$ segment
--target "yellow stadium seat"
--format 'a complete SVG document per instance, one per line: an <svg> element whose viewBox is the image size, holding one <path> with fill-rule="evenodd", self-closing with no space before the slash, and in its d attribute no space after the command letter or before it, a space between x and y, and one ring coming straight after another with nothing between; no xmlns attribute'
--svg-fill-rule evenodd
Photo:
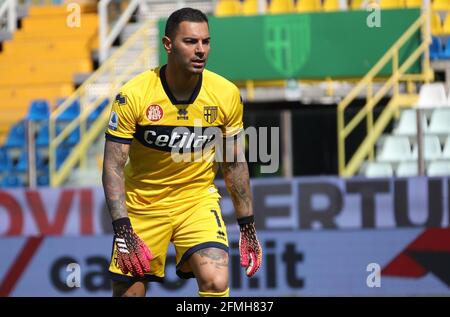
<svg viewBox="0 0 450 317"><path fill-rule="evenodd" d="M450 0L434 0L432 4L432 9L435 10L439 10L446 11L450 10Z"/></svg>
<svg viewBox="0 0 450 317"><path fill-rule="evenodd" d="M46 32L43 34L40 32L33 32L29 31L25 32L23 30L19 30L13 34L13 40L33 40L37 39L42 40L66 40L70 39L79 40L89 40L97 37L96 30L98 29L94 29L94 32L87 32L83 29L79 28L79 29L68 32L64 30L56 30L51 32Z"/></svg>
<svg viewBox="0 0 450 317"><path fill-rule="evenodd" d="M362 5L364 0L352 0L350 6L352 10L358 10L362 9Z"/></svg>
<svg viewBox="0 0 450 317"><path fill-rule="evenodd" d="M414 8L421 7L422 5L422 0L406 0L406 7L409 8Z"/></svg>
<svg viewBox="0 0 450 317"><path fill-rule="evenodd" d="M242 14L247 16L250 15L255 15L259 14L258 0L244 0L244 2L242 4Z"/></svg>
<svg viewBox="0 0 450 317"><path fill-rule="evenodd" d="M52 56L47 58L45 55L39 54L35 54L27 56L19 56L0 54L0 67L5 66L17 64L28 64L28 63L45 65L49 63L57 63L61 64L68 60L76 62L90 60L91 58L90 56L78 57L56 56Z"/></svg>
<svg viewBox="0 0 450 317"><path fill-rule="evenodd" d="M91 48L87 46L86 40L76 41L69 39L68 40L50 41L35 40L29 41L8 41L4 43L4 55L10 55L18 53L21 51L29 52L41 52L48 53L52 51L57 51L62 52L67 50L85 52Z"/></svg>
<svg viewBox="0 0 450 317"><path fill-rule="evenodd" d="M439 35L443 33L443 29L440 17L438 13L434 12L433 11L431 18L431 31L433 35Z"/></svg>
<svg viewBox="0 0 450 317"><path fill-rule="evenodd" d="M216 5L215 9L214 14L219 17L222 16L231 16L240 15L241 13L241 4L239 0L219 0Z"/></svg>
<svg viewBox="0 0 450 317"><path fill-rule="evenodd" d="M314 12L321 11L322 7L321 2L320 0L299 0L297 1L296 10L298 12Z"/></svg>
<svg viewBox="0 0 450 317"><path fill-rule="evenodd" d="M82 34L86 35L93 35L98 33L98 21L93 21L89 22L85 21L81 23L80 27L70 27L64 23L58 22L53 23L49 22L44 23L33 26L28 25L23 27L23 32L34 34L39 33L39 36L55 36L64 35L77 36ZM52 32L54 34L48 34Z"/></svg>
<svg viewBox="0 0 450 317"><path fill-rule="evenodd" d="M71 82L73 79L73 73L61 72L54 71L50 71L46 73L31 73L33 74L17 72L11 74L10 73L8 77L4 76L0 76L0 88L3 85L12 85L27 84L31 85L38 84L57 84L63 82Z"/></svg>
<svg viewBox="0 0 450 317"><path fill-rule="evenodd" d="M29 17L33 17L64 16L68 14L67 5L41 5L37 6L30 6L28 14ZM80 9L80 13L93 13L97 11L96 3L90 4L79 4Z"/></svg>
<svg viewBox="0 0 450 317"><path fill-rule="evenodd" d="M37 17L24 19L23 24L23 30L26 31L30 30L37 31L52 31L56 29L60 29L65 30L70 33L70 32L80 28L84 28L92 30L98 26L98 16L95 14L82 14L80 20L80 26L72 26L67 23L67 17Z"/></svg>
<svg viewBox="0 0 450 317"><path fill-rule="evenodd" d="M11 61L15 61L30 60L38 62L41 61L50 61L54 59L60 58L62 55L65 58L84 59L90 57L90 54L91 53L76 49L73 50L69 48L64 48L66 49L55 51L56 50L45 52L34 52L31 57L29 52L23 50L19 51L15 51L14 53L8 54L4 53L1 59L0 57L0 61L6 60Z"/></svg>
<svg viewBox="0 0 450 317"><path fill-rule="evenodd" d="M325 0L323 4L323 10L326 11L336 11L340 10L340 5L339 0Z"/></svg>
<svg viewBox="0 0 450 317"><path fill-rule="evenodd" d="M381 9L394 9L403 8L405 7L405 3L404 0L380 0L380 5Z"/></svg>
<svg viewBox="0 0 450 317"><path fill-rule="evenodd" d="M294 12L294 8L295 9L293 0L272 0L268 8L268 13L275 14L290 13Z"/></svg>
<svg viewBox="0 0 450 317"><path fill-rule="evenodd" d="M445 18L443 26L442 33L446 35L450 35L450 14L447 14L446 18Z"/></svg>
<svg viewBox="0 0 450 317"><path fill-rule="evenodd" d="M52 71L60 72L60 71L76 73L83 73L92 72L93 68L92 61L89 59L65 59L61 60L52 60L48 62L36 63L28 61L23 61L19 63L14 64L5 62L0 62L0 73L5 74L14 72L29 73L42 73Z"/></svg>
<svg viewBox="0 0 450 317"><path fill-rule="evenodd" d="M4 75L0 77L0 86L5 85L9 86L14 85L52 84L56 84L64 82L68 83L72 82L74 73L84 73L92 71L92 63L88 60L82 61L84 60L67 60L62 63L55 62L30 64L6 65L0 64L0 72Z"/></svg>
<svg viewBox="0 0 450 317"><path fill-rule="evenodd" d="M16 43L15 41L4 43L4 51L0 57L0 61L4 58L16 58L18 59L30 57L32 59L41 58L44 60L61 57L70 58L90 58L90 48L86 42L87 41L67 41L49 42L29 41Z"/></svg>
<svg viewBox="0 0 450 317"><path fill-rule="evenodd" d="M4 100L9 100L13 99L18 98L29 100L38 99L49 99L68 96L73 92L74 88L72 83L62 83L58 84L51 84L27 86L28 85L20 86L15 85L12 87L0 87L0 97Z"/></svg>

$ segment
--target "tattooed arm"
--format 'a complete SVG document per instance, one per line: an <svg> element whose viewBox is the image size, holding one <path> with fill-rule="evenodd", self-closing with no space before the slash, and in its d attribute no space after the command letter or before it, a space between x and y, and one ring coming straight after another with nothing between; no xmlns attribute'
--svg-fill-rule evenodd
<svg viewBox="0 0 450 317"><path fill-rule="evenodd" d="M130 145L106 140L105 146L104 157L102 181L106 200L111 217L114 233L114 240L118 268L125 274L131 273L134 276L144 276L144 274L150 272L150 262L153 257L153 255L142 239L133 230L127 211L125 201L124 167L128 158L129 149Z"/></svg>
<svg viewBox="0 0 450 317"><path fill-rule="evenodd" d="M244 217L253 216L252 196L250 188L248 167L241 142L236 140L225 140L224 157L224 161L221 166L223 175L227 189L231 196L235 210L236 216L239 219Z"/></svg>
<svg viewBox="0 0 450 317"><path fill-rule="evenodd" d="M127 160L130 146L129 144L123 144L107 140L106 139L104 154L103 171L102 180L106 201L111 217L113 221L121 218L128 217L125 202L124 170L124 167Z"/></svg>
<svg viewBox="0 0 450 317"><path fill-rule="evenodd" d="M239 245L241 262L241 266L246 268L246 273L248 277L253 276L257 271L261 265L262 261L262 250L256 234L253 212L252 200L252 196L250 188L248 168L245 158L241 140L232 140L234 141L225 140L225 158L222 164L222 170L224 177L226 186L231 196L234 206L237 219L240 229L240 236Z"/></svg>

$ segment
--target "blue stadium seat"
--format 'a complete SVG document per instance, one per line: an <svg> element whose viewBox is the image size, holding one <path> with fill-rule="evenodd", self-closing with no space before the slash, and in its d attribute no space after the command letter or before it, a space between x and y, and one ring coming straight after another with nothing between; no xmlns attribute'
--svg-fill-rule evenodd
<svg viewBox="0 0 450 317"><path fill-rule="evenodd" d="M14 167L14 171L17 172L21 173L29 171L28 170L28 152L25 148L21 153L19 157L19 159L17 163Z"/></svg>
<svg viewBox="0 0 450 317"><path fill-rule="evenodd" d="M441 41L439 37L432 37L432 42L429 47L430 51L430 59L433 60L438 59L440 58L443 51L442 45Z"/></svg>
<svg viewBox="0 0 450 317"><path fill-rule="evenodd" d="M88 117L88 122L91 123L97 119L102 112L109 104L109 99L107 98L105 99L104 99L94 111L92 111Z"/></svg>
<svg viewBox="0 0 450 317"><path fill-rule="evenodd" d="M45 122L38 131L36 139L36 146L39 147L47 147L49 144L49 129L48 122ZM57 125L56 126L56 134L57 136L60 132L61 130L61 127Z"/></svg>
<svg viewBox="0 0 450 317"><path fill-rule="evenodd" d="M80 140L80 128L78 127L69 134L69 135L63 142L64 145L76 145Z"/></svg>
<svg viewBox="0 0 450 317"><path fill-rule="evenodd" d="M39 147L45 147L49 145L49 130L48 123L47 123L43 125L42 125L40 129L38 131L36 139L36 146Z"/></svg>
<svg viewBox="0 0 450 317"><path fill-rule="evenodd" d="M47 100L33 100L31 104L28 112L27 119L33 121L39 121L48 120L48 119L50 115L50 109L49 104Z"/></svg>
<svg viewBox="0 0 450 317"><path fill-rule="evenodd" d="M70 106L57 117L57 121L71 121L76 118L80 115L80 104L79 100L75 100ZM63 101L64 103L64 99L59 99L57 102L58 107Z"/></svg>
<svg viewBox="0 0 450 317"><path fill-rule="evenodd" d="M448 40L443 51L440 55L440 59L450 59L450 40ZM430 55L431 57L431 54Z"/></svg>
<svg viewBox="0 0 450 317"><path fill-rule="evenodd" d="M17 175L13 175L9 174L10 175L7 175L1 180L0 187L10 187L8 188L17 187L23 187L24 185L21 179Z"/></svg>
<svg viewBox="0 0 450 317"><path fill-rule="evenodd" d="M44 175L39 175L37 178L37 185L40 186L48 186L49 184L49 175L47 174L42 174Z"/></svg>
<svg viewBox="0 0 450 317"><path fill-rule="evenodd" d="M6 149L2 148L0 148L0 173L2 172L6 172L12 170L13 166L13 162L9 156L8 155Z"/></svg>
<svg viewBox="0 0 450 317"><path fill-rule="evenodd" d="M40 151L36 151L36 167L38 171L48 173L48 157L45 155Z"/></svg>
<svg viewBox="0 0 450 317"><path fill-rule="evenodd" d="M27 172L29 164L28 159L28 153L27 149L23 149L19 156L19 158L16 165L14 166L11 165L11 169L19 173ZM42 151L36 151L36 153L35 162L37 171L40 172L48 173L48 159L46 155L44 155Z"/></svg>
<svg viewBox="0 0 450 317"><path fill-rule="evenodd" d="M56 153L56 168L59 168L64 162L64 161L70 153L71 149L72 148L66 147L58 147Z"/></svg>
<svg viewBox="0 0 450 317"><path fill-rule="evenodd" d="M24 147L26 144L26 130L25 121L23 120L13 126L10 130L7 138L5 143L5 147Z"/></svg>

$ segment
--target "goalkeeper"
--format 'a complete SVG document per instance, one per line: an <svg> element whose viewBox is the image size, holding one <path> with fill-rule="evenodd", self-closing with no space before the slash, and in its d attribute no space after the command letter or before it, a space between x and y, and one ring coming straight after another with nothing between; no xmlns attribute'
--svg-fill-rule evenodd
<svg viewBox="0 0 450 317"><path fill-rule="evenodd" d="M240 140L243 130L243 105L238 88L226 79L205 69L210 47L208 19L201 11L189 8L184 8L172 13L166 22L165 35L162 40L168 59L167 64L138 75L123 86L113 103L106 135L102 181L114 231L113 251L109 269L113 283L113 296L145 296L148 281L163 282L168 246L171 241L176 249L176 274L182 278L196 278L200 296L228 296L228 238L219 205L220 196L213 182L217 171L216 146L222 144L217 152L225 153L221 167L227 189L231 195L240 229L240 248L241 264L250 278L261 266L262 251L256 235L248 170ZM200 153L200 159L191 159Z"/></svg>

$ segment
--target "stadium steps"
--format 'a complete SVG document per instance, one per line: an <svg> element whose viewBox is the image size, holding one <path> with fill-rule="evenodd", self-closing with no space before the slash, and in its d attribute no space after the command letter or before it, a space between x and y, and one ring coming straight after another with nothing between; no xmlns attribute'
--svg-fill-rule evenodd
<svg viewBox="0 0 450 317"><path fill-rule="evenodd" d="M74 76L78 73L92 72L93 67L91 57L91 51L97 47L98 20L95 4L80 4L81 20L81 27L69 27L66 21L68 13L66 6L29 6L28 15L22 19L22 27L12 35L12 39L3 43L3 49L0 55L0 70L2 74L0 81L0 97L3 101L0 105L0 110L3 114L0 120L0 143L5 139L5 132L15 123L26 116L31 101L35 99L48 99L53 106L58 98L69 96L74 90Z"/></svg>

